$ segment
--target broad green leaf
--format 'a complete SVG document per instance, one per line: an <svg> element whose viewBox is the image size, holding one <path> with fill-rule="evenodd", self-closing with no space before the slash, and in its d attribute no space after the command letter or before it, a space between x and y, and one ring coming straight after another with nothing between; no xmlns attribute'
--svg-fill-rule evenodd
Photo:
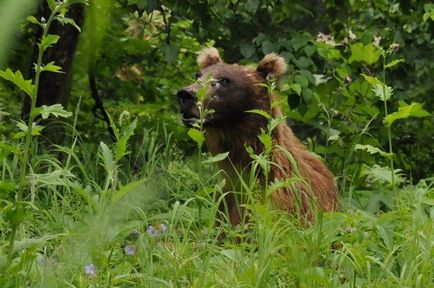
<svg viewBox="0 0 434 288"><path fill-rule="evenodd" d="M169 63L170 63L176 60L178 56L179 50L179 48L172 44L163 44L162 47L162 51L164 56L164 60Z"/></svg>
<svg viewBox="0 0 434 288"><path fill-rule="evenodd" d="M380 58L381 54L382 54L380 49L377 49L374 45L370 43L365 46L361 43L356 43L352 45L351 46L351 55L349 59L349 63L356 62L365 62L369 65L376 63Z"/></svg>
<svg viewBox="0 0 434 288"><path fill-rule="evenodd" d="M57 5L55 0L47 0L47 3L51 11L52 11L56 8L56 4Z"/></svg>
<svg viewBox="0 0 434 288"><path fill-rule="evenodd" d="M253 44L245 42L244 42L240 44L240 51L244 58L245 57L247 59L251 58L255 53L256 50Z"/></svg>
<svg viewBox="0 0 434 288"><path fill-rule="evenodd" d="M25 219L26 215L26 211L22 204L19 204L14 207L15 208L10 209L6 209L5 218L6 221L10 223L12 226L20 224Z"/></svg>
<svg viewBox="0 0 434 288"><path fill-rule="evenodd" d="M137 123L137 119L134 119L128 127L123 134L123 135L118 141L116 144L115 153L115 160L117 161L121 159L124 156L128 154L127 149L127 144L130 137L134 135L134 130L136 129Z"/></svg>
<svg viewBox="0 0 434 288"><path fill-rule="evenodd" d="M362 150L366 151L371 154L379 154L387 158L392 158L393 156L393 154L389 153L383 151L377 147L371 146L373 145L368 145L356 144L354 148L356 150Z"/></svg>
<svg viewBox="0 0 434 288"><path fill-rule="evenodd" d="M262 131L260 135L258 137L261 142L264 146L264 150L267 152L271 151L273 143L272 137L268 134L263 131Z"/></svg>
<svg viewBox="0 0 434 288"><path fill-rule="evenodd" d="M394 60L388 63L384 66L385 69L389 69L395 66L400 63L405 62L405 59L398 59Z"/></svg>
<svg viewBox="0 0 434 288"><path fill-rule="evenodd" d="M370 181L377 182L383 182L391 184L392 182L392 175L391 170L389 167L385 167L375 164L371 167L364 165L362 168L361 174L365 176L368 176ZM402 183L404 180L399 173L400 173L401 169L395 169L394 172L394 178L395 184L400 183Z"/></svg>
<svg viewBox="0 0 434 288"><path fill-rule="evenodd" d="M16 191L18 187L15 183L7 181L4 181L0 180L0 195L2 198L3 199L11 194Z"/></svg>
<svg viewBox="0 0 434 288"><path fill-rule="evenodd" d="M41 44L40 42L39 46L41 50L41 51L45 51L46 49L50 47L56 43L57 43L60 38L60 36L58 35L48 34L41 39Z"/></svg>
<svg viewBox="0 0 434 288"><path fill-rule="evenodd" d="M42 119L46 119L51 115L58 117L67 118L71 116L72 114L71 112L64 110L62 104L52 104L54 105L46 106L48 105L43 105L37 108L32 112L36 115L41 115Z"/></svg>
<svg viewBox="0 0 434 288"><path fill-rule="evenodd" d="M19 138L27 133L28 129L28 126L22 121L16 121L16 126L23 132L17 134L17 138ZM40 135L40 133L44 128L43 126L37 125L34 121L32 124L32 131L31 135L34 136Z"/></svg>
<svg viewBox="0 0 434 288"><path fill-rule="evenodd" d="M34 97L34 85L33 85L31 80L25 80L22 75L20 71L18 70L14 73L13 71L8 68L4 71L0 71L0 77L4 78L6 80L10 81L25 92L26 94L32 98Z"/></svg>
<svg viewBox="0 0 434 288"><path fill-rule="evenodd" d="M275 51L274 45L269 41L267 40L262 43L262 50L264 54L273 53L271 52Z"/></svg>
<svg viewBox="0 0 434 288"><path fill-rule="evenodd" d="M374 84L372 89L375 95L383 101L385 102L390 99L393 93L393 89L390 86L386 85L378 84Z"/></svg>
<svg viewBox="0 0 434 288"><path fill-rule="evenodd" d="M109 172L115 167L115 162L113 156L113 155L110 149L105 143L101 141L100 143L101 153L100 155L105 165L106 170Z"/></svg>
<svg viewBox="0 0 434 288"><path fill-rule="evenodd" d="M295 76L294 81L300 85L302 86L300 87L307 88L309 84L308 78L306 76L302 75L301 76L300 74Z"/></svg>
<svg viewBox="0 0 434 288"><path fill-rule="evenodd" d="M131 3L137 4L138 8L141 9L145 9L147 5L147 1L145 0L136 0L133 2L132 0Z"/></svg>
<svg viewBox="0 0 434 288"><path fill-rule="evenodd" d="M249 0L245 1L245 7L248 12L253 14L254 13L257 11L259 5L259 1L257 0Z"/></svg>
<svg viewBox="0 0 434 288"><path fill-rule="evenodd" d="M228 157L229 153L230 152L224 152L226 153L221 153L217 154L214 156L208 158L202 161L203 164L206 164L218 162L222 161Z"/></svg>
<svg viewBox="0 0 434 288"><path fill-rule="evenodd" d="M317 47L317 51L320 56L328 60L336 60L341 58L341 52L337 49L325 43L316 43Z"/></svg>
<svg viewBox="0 0 434 288"><path fill-rule="evenodd" d="M411 103L411 105L407 105L399 107L398 111L392 113L386 116L383 121L386 125L391 126L393 122L399 119L404 119L410 117L426 117L431 115L430 113L423 109L423 105L420 103Z"/></svg>
<svg viewBox="0 0 434 288"><path fill-rule="evenodd" d="M59 66L54 64L54 62L50 62L47 64L42 66L41 68L41 72L43 71L47 71L57 73L63 73L65 72L61 71L62 67Z"/></svg>
<svg viewBox="0 0 434 288"><path fill-rule="evenodd" d="M16 145L14 146L4 143L0 143L0 154L2 154L6 155L10 153L12 153L18 155L21 151L20 147Z"/></svg>
<svg viewBox="0 0 434 288"><path fill-rule="evenodd" d="M294 83L290 85L291 90L292 90L299 96L301 95L301 91L302 89L301 85L297 83Z"/></svg>
<svg viewBox="0 0 434 288"><path fill-rule="evenodd" d="M425 22L429 19L431 19L431 21L434 21L434 3L428 3L424 5L424 10L425 12L423 16L423 21Z"/></svg>
<svg viewBox="0 0 434 288"><path fill-rule="evenodd" d="M130 182L124 186L123 185L119 185L120 187L119 189L115 191L111 200L113 204L125 196L130 192L144 184L145 179L141 179L141 180Z"/></svg>
<svg viewBox="0 0 434 288"><path fill-rule="evenodd" d="M244 111L247 113L251 113L260 115L266 118L266 119L270 119L271 117L271 115L270 114L263 110L257 109L251 109L253 110Z"/></svg>
<svg viewBox="0 0 434 288"><path fill-rule="evenodd" d="M382 85L382 82L378 79L375 77L370 76L365 74L361 74L368 83L372 85Z"/></svg>
<svg viewBox="0 0 434 288"><path fill-rule="evenodd" d="M199 130L194 128L190 128L188 132L188 136L194 140L198 145L198 146L202 146L205 140L205 137L202 131Z"/></svg>
<svg viewBox="0 0 434 288"><path fill-rule="evenodd" d="M205 98L207 90L208 89L207 86L204 86L200 88L197 91L196 96L199 101L201 101Z"/></svg>

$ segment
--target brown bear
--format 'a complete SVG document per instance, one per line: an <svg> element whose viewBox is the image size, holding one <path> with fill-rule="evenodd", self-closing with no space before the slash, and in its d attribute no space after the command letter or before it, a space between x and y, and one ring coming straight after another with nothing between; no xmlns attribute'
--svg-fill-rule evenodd
<svg viewBox="0 0 434 288"><path fill-rule="evenodd" d="M201 51L197 59L200 71L197 75L197 82L179 91L177 95L183 123L191 127L200 120L200 111L210 111L203 119L203 127L205 131L205 141L208 151L215 155L219 153L229 152L228 157L219 164L227 176L227 183L239 183L239 179L250 173L253 159L245 147L249 147L257 154L263 152L264 146L258 137L267 127L269 119L259 113L252 113L252 110L260 110L268 112L273 118L282 117L281 109L275 104L277 98L266 85L269 78L277 78L286 72L287 64L283 58L274 53L266 55L260 62L256 68L224 63L215 48L207 48ZM271 206L313 219L314 211L332 211L338 207L338 193L332 174L316 155L309 152L293 133L284 120L271 131L273 147L270 154L272 164L267 174L260 172L257 178L264 188L264 181L269 186L279 181L288 184L277 185L270 197ZM243 215L240 208L243 197L237 195L237 185L233 184L231 193L226 193L219 210L227 212L231 223L235 225L240 223ZM201 102L196 95L205 86L204 98Z"/></svg>

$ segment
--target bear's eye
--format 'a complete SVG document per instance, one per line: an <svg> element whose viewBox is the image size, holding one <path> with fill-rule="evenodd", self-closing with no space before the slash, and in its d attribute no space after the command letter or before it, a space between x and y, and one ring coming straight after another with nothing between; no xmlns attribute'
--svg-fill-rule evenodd
<svg viewBox="0 0 434 288"><path fill-rule="evenodd" d="M200 78L202 75L202 73L200 72L196 72L195 74L195 78L196 80Z"/></svg>
<svg viewBox="0 0 434 288"><path fill-rule="evenodd" d="M226 85L230 83L230 79L226 78L221 78L219 82L224 85Z"/></svg>

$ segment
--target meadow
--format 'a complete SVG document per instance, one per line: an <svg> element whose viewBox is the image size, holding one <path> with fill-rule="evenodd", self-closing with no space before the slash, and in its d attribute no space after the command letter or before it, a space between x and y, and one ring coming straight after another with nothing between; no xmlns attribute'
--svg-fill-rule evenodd
<svg viewBox="0 0 434 288"><path fill-rule="evenodd" d="M96 18L110 37L96 39L100 61L95 66L105 100L111 137L101 118L91 116L92 105L84 74L91 33L85 24L81 33L88 37L80 42L74 68L70 102L67 108L59 104L37 105L43 73L58 73L63 68L42 58L61 38L50 33L50 24L57 21L67 25L78 25L65 14L77 1L48 1L51 11L48 18L28 17L29 22L41 28L33 77L28 76L13 53L0 52L0 215L0 287L421 287L434 287L434 182L429 135L434 127L426 75L431 69L430 62L415 75L415 56L399 54L409 50L398 38L376 45L361 33L348 44L333 46L330 38L299 33L289 43L259 35L253 42L256 50L241 43L236 56L252 64L272 46L293 63L290 73L276 89L282 96L286 122L293 123L303 142L326 162L335 174L340 194L340 206L337 212L315 212L316 221L307 223L295 215L272 209L261 195L267 187L260 187L254 172L249 179L240 178L240 194L245 195L248 220L235 227L217 217L219 204L226 190L223 172L216 164L224 155L211 156L202 145L203 130L182 127L172 94L190 80L195 68L194 59L202 44L191 20L175 18L171 26L175 48L166 43L165 12L184 11L183 4L167 1L152 20L148 18L140 41L123 30L137 26L137 17L130 10L154 11L152 1L127 1L98 1L87 9L113 9L109 14L101 12ZM118 56L121 48L129 56L135 53L148 64L139 69L130 63L125 67ZM419 19L427 31L433 27L434 6L422 6ZM263 6L251 4L259 1L240 3L240 11L254 15ZM251 156L257 166L273 164L266 153ZM23 94L30 100L27 119L20 119ZM417 133L410 147L401 141L409 132ZM403 64L417 80L400 78ZM47 144L50 134L62 133L62 141ZM364 3L352 4L352 12L363 15ZM230 6L218 6L214 12L230 13ZM125 24L119 29L119 22L107 24L107 16ZM21 10L9 2L18 19ZM158 59L172 69L154 63L157 51ZM434 41L430 38L422 43L431 47ZM204 45L219 43L208 39ZM387 14L379 3L379 13ZM402 13L397 8L390 13Z"/></svg>

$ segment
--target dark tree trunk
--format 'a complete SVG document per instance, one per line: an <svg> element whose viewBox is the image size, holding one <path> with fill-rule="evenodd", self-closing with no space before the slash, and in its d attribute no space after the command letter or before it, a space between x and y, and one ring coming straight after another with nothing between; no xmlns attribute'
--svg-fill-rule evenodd
<svg viewBox="0 0 434 288"><path fill-rule="evenodd" d="M60 39L54 46L46 50L43 57L43 63L48 63L52 61L57 65L62 67L63 73L42 72L37 97L37 106L45 105L60 104L66 107L68 103L69 95L73 60L78 41L79 31L71 25L63 25L55 20L50 28L49 33L59 35ZM43 136L48 143L59 144L62 140L62 129L55 124L55 121L48 121L45 123L46 128ZM79 27L82 27L84 16L84 5L80 4L76 4L70 7L66 16L73 19ZM38 6L37 15L38 20L42 17L48 19L50 12L47 1L43 0ZM34 68L34 63L36 63L38 52L38 48L35 43L33 50L32 61L30 69L30 78L34 78L35 73ZM30 101L29 97L25 97L23 105L22 117L27 120L30 107ZM39 41L42 33L41 29L38 29L36 36L36 42Z"/></svg>

